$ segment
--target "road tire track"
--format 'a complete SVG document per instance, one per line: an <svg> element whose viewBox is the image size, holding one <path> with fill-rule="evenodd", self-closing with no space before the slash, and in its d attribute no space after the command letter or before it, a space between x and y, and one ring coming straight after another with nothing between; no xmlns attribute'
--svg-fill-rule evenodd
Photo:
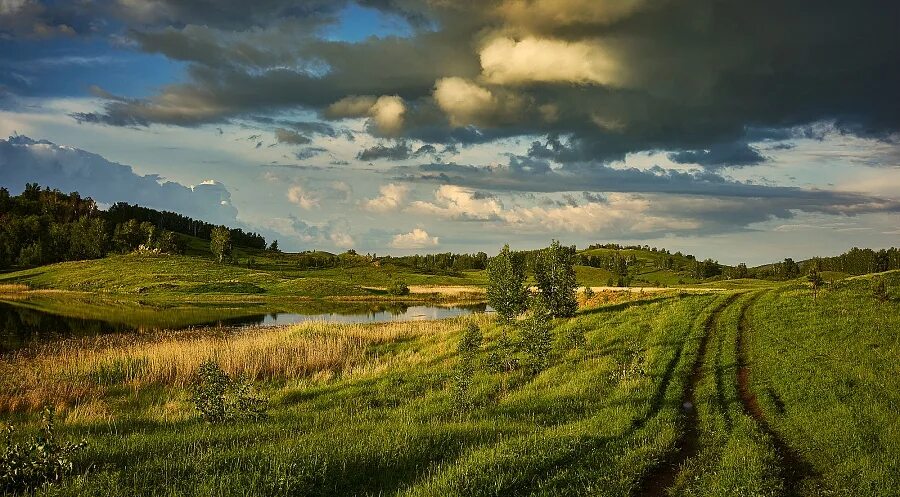
<svg viewBox="0 0 900 497"><path fill-rule="evenodd" d="M761 431L770 439L779 459L780 465L780 473L784 487L784 495L790 497L797 497L808 494L803 490L814 484L817 476L811 465L803 459L799 453L788 445L780 435L774 431L767 421L756 396L751 388L750 375L750 369L746 344L746 335L750 327L746 312L759 296L759 293L743 307L739 318L736 345L738 363L737 378L739 394L745 414L753 418L759 426Z"/></svg>
<svg viewBox="0 0 900 497"><path fill-rule="evenodd" d="M673 485L682 466L689 459L697 455L699 451L699 423L696 405L696 389L704 375L703 366L708 350L710 337L718 321L720 315L740 294L733 294L713 310L704 323L703 332L688 382L685 387L681 400L681 420L684 428L673 449L643 478L634 493L634 497L666 497L667 489Z"/></svg>

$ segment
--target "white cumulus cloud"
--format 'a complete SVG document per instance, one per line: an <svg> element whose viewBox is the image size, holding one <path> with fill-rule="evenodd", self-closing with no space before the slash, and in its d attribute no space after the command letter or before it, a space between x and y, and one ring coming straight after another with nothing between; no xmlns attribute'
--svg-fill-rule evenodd
<svg viewBox="0 0 900 497"><path fill-rule="evenodd" d="M403 249L420 249L439 245L439 237L429 235L429 233L423 229L419 228L415 228L411 232L395 235L392 239L390 245L392 248Z"/></svg>
<svg viewBox="0 0 900 497"><path fill-rule="evenodd" d="M314 194L305 190L302 186L296 185L291 187L290 187L287 193L287 197L290 202L297 205L306 210L309 210L320 206L320 199Z"/></svg>
<svg viewBox="0 0 900 497"><path fill-rule="evenodd" d="M405 185L400 185L392 183L380 187L380 196L363 201L361 205L364 210L379 213L383 213L397 210L402 206L406 199L409 192L409 187Z"/></svg>

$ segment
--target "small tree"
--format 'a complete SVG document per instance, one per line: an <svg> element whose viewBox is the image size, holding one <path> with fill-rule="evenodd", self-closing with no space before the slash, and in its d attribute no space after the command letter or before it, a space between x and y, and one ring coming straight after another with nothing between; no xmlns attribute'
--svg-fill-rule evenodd
<svg viewBox="0 0 900 497"><path fill-rule="evenodd" d="M258 419L265 416L267 400L253 396L250 383L243 378L232 379L227 374L214 360L210 359L202 363L198 371L194 382L192 399L197 410L203 420L212 423L221 423L241 418Z"/></svg>
<svg viewBox="0 0 900 497"><path fill-rule="evenodd" d="M508 322L524 310L528 293L525 283L525 274L524 261L521 255L511 252L508 245L504 245L499 254L488 261L487 268L489 281L487 291L487 297L490 305L496 312L500 320Z"/></svg>
<svg viewBox="0 0 900 497"><path fill-rule="evenodd" d="M874 282L873 287L873 294L876 299L881 302L884 302L888 300L888 295L887 290L884 279L879 279Z"/></svg>
<svg viewBox="0 0 900 497"><path fill-rule="evenodd" d="M809 282L813 292L814 300L817 296L818 289L822 286L824 282L821 276L816 268L812 268L808 274L807 279Z"/></svg>
<svg viewBox="0 0 900 497"><path fill-rule="evenodd" d="M278 253L280 250L278 244L278 240L273 240L269 246L268 249L269 251Z"/></svg>
<svg viewBox="0 0 900 497"><path fill-rule="evenodd" d="M162 230L156 240L156 247L161 253L174 254L178 253L179 251L177 240L173 232L166 230Z"/></svg>
<svg viewBox="0 0 900 497"><path fill-rule="evenodd" d="M43 425L40 435L30 437L22 442L14 442L14 428L8 425L5 446L0 451L0 493L7 494L33 492L44 486L58 483L73 470L73 457L87 446L86 440L76 443L59 441L56 434L53 408L45 408L43 415Z"/></svg>
<svg viewBox="0 0 900 497"><path fill-rule="evenodd" d="M558 240L554 240L549 247L539 252L535 260L534 271L537 283L550 314L554 317L569 317L575 314L577 309L576 290L577 286L574 265L575 247L562 247Z"/></svg>
<svg viewBox="0 0 900 497"><path fill-rule="evenodd" d="M538 373L547 366L552 345L551 320L551 314L545 302L543 295L536 295L531 300L525 319L519 323L520 337L520 348L526 357L526 366L532 374Z"/></svg>
<svg viewBox="0 0 900 497"><path fill-rule="evenodd" d="M409 294L410 290L408 286L402 281L398 280L394 280L387 288L387 294L394 296L404 296Z"/></svg>
<svg viewBox="0 0 900 497"><path fill-rule="evenodd" d="M210 237L210 249L219 263L223 263L227 257L231 255L232 249L231 234L229 229L223 226L219 226L212 229Z"/></svg>
<svg viewBox="0 0 900 497"><path fill-rule="evenodd" d="M475 371L475 366L476 356L481 347L482 339L482 334L480 328L474 323L469 323L458 345L458 361L454 371L453 396L454 404L460 409L466 409L470 407L471 403L469 394Z"/></svg>

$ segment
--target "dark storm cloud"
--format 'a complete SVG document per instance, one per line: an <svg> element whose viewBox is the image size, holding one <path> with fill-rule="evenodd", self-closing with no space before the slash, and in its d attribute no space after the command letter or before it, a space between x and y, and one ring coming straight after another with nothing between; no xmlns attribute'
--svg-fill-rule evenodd
<svg viewBox="0 0 900 497"><path fill-rule="evenodd" d="M110 11L131 22L131 36L143 50L190 63L186 82L161 88L159 95L145 99L109 99L102 114L77 116L84 121L133 126L164 123L188 126L298 107L321 111L346 96L400 95L407 106L399 136L446 144L481 143L508 136L541 135L564 137L557 146L534 151L533 157L564 163L619 161L631 152L653 150L671 151L673 160L696 163L711 169L759 164L767 159L751 145L757 140L776 140L783 130L829 119L840 129L859 136L883 138L900 129L900 55L900 2L825 0L812 6L800 1L683 0L649 4L640 2L623 11L611 3L597 2L597 12L607 9L616 15L558 11L555 16L505 17L498 15L510 2L477 2L373 1L364 4L403 16L416 26L409 38L375 37L356 43L322 40L315 29L298 29L330 22L346 2L311 2L267 1L248 9L243 2L192 2L163 0L152 13ZM611 57L618 69L611 82L521 80L510 83L484 80L478 51L494 38L506 36L515 39L557 40L584 46ZM431 97L437 81L448 76L479 82L494 98L491 104L468 112L477 112L479 126L452 123ZM552 0L538 0L531 4L556 5Z"/></svg>
<svg viewBox="0 0 900 497"><path fill-rule="evenodd" d="M757 165L767 160L756 148L746 143L737 142L722 144L715 144L704 150L690 150L667 154L669 159L679 164L696 164L711 169L730 166L737 167Z"/></svg>
<svg viewBox="0 0 900 497"><path fill-rule="evenodd" d="M299 160L306 160L323 153L328 151L327 149L320 147L304 147L294 153L294 156Z"/></svg>
<svg viewBox="0 0 900 497"><path fill-rule="evenodd" d="M220 183L204 183L191 188L171 181L163 181L156 175L138 175L128 166L111 162L98 155L74 148L59 146L44 140L36 141L24 136L16 136L0 142L0 185L14 191L21 191L26 183L33 182L68 192L76 191L97 201L109 204L125 201L163 210L174 211L214 223L235 224L237 211L231 204L231 193Z"/></svg>
<svg viewBox="0 0 900 497"><path fill-rule="evenodd" d="M382 144L377 144L371 147L361 150L357 155L357 159L365 161L381 160L379 159L396 161L409 159L411 152L411 147L405 142L398 142L392 146Z"/></svg>
<svg viewBox="0 0 900 497"><path fill-rule="evenodd" d="M404 141L398 141L394 145L390 146L380 143L368 148L361 150L357 155L357 159L365 161L380 160L399 161L418 158L431 155L434 159L441 157L435 146L431 144L425 144L413 150L412 146Z"/></svg>

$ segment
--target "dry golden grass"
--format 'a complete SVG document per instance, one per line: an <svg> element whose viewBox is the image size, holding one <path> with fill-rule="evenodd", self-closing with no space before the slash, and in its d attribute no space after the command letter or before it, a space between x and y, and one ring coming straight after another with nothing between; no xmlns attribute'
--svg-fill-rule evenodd
<svg viewBox="0 0 900 497"><path fill-rule="evenodd" d="M591 298L586 298L584 292L579 291L576 295L580 308L590 309L605 305L634 301L646 298L645 292L633 291L605 290L600 291L595 291Z"/></svg>
<svg viewBox="0 0 900 497"><path fill-rule="evenodd" d="M327 379L340 375L352 375L376 372L402 361L418 362L414 354L398 357L383 358L367 353L367 347L421 335L439 335L459 328L459 320L336 325L331 323L314 322L288 327L258 328L235 332L164 332L145 334L115 335L64 340L27 349L0 360L0 411L32 411L50 403L60 408L84 406L104 395L113 386L124 386L136 389L152 385L171 386L182 389L189 386L197 369L204 360L213 359L230 375L241 375L252 381L284 380L316 376Z"/></svg>
<svg viewBox="0 0 900 497"><path fill-rule="evenodd" d="M28 291L29 287L23 284L0 284L0 295L11 294L15 294Z"/></svg>

